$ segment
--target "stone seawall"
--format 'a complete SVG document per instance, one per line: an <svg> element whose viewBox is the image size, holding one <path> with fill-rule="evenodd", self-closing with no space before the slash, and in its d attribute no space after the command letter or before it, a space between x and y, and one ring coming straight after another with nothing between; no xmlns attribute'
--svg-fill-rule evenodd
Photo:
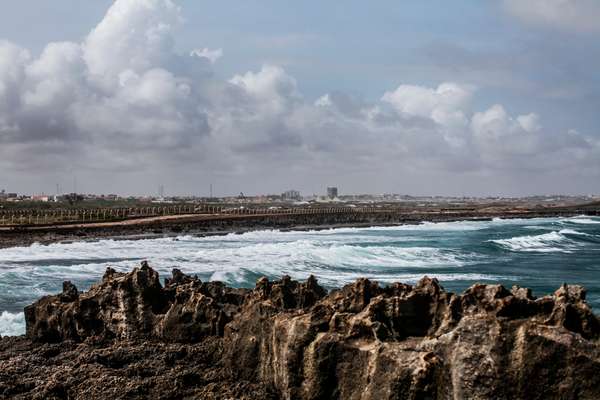
<svg viewBox="0 0 600 400"><path fill-rule="evenodd" d="M63 241L109 238L143 238L169 236L184 234L208 235L264 229L324 229L345 226L370 226L418 223L426 221L433 222L468 220L488 220L495 218L567 217L582 214L576 210L542 210L487 213L473 212L455 212L451 213L431 212L427 213L391 211L365 212L348 212L324 214L291 214L187 216L161 220L135 220L124 222L93 224L83 224L3 230L0 229L0 247L26 246L35 243L47 244ZM589 210L589 215L596 215L597 211Z"/></svg>

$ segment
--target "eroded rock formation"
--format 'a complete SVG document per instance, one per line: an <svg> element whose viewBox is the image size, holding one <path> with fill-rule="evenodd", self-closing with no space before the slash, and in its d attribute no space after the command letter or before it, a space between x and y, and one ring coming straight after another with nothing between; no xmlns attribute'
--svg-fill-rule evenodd
<svg viewBox="0 0 600 400"><path fill-rule="evenodd" d="M585 302L584 288L565 285L550 296L535 299L527 288L514 287L510 291L499 285L475 285L460 295L445 292L435 279L424 278L417 285L394 284L384 288L364 278L328 294L312 276L303 284L286 277L274 282L261 278L253 290L229 288L218 282L206 283L175 270L162 286L157 273L146 264L125 275L108 269L102 281L83 294L67 282L61 295L45 297L26 309L27 350L16 355L5 347L0 349L0 361L20 365L0 374L0 393L46 394L38 384L20 392L9 381L14 374L34 371L32 354L53 345L62 361L76 346L85 362L78 367L71 365L70 374L90 374L99 382L107 379L112 367L128 371L129 396L223 398L339 399L445 399L486 398L503 399L600 398L600 322ZM90 398L75 381L65 380L59 388L72 398ZM180 383L175 387L156 378L158 373ZM55 361L56 369L65 365ZM89 365L101 364L96 370Z"/></svg>

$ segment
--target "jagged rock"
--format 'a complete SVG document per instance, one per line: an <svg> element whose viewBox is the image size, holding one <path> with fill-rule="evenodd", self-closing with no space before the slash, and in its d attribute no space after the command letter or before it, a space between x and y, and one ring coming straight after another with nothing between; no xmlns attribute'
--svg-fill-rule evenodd
<svg viewBox="0 0 600 400"><path fill-rule="evenodd" d="M110 338L114 337L122 339L150 336L156 325L156 315L163 313L168 304L167 299L163 296L158 273L149 267L147 263L142 263L141 268L135 268L131 274L118 274L113 269L108 269L101 283L92 287L89 292L70 297L64 295L44 297L33 305L25 308L25 314L27 326L27 336L33 340L51 342L70 340L80 341L88 337L99 336ZM72 292L72 287L66 284L65 286Z"/></svg>
<svg viewBox="0 0 600 400"><path fill-rule="evenodd" d="M61 295L60 296L61 301L66 302L72 302L77 300L79 296L79 292L75 285L74 285L69 281L67 281L63 283L63 291Z"/></svg>
<svg viewBox="0 0 600 400"><path fill-rule="evenodd" d="M32 353L64 358L63 352L79 352L78 358L65 360L61 367L44 366L45 384L31 382L18 393L41 393L47 396L85 398L77 365L101 364L102 370L84 370L99 383L108 381L106 368L129 370L130 378L119 377L130 390L123 397L145 397L151 385L155 397L172 390L183 395L209 381L207 369L213 368L227 393L246 398L325 399L439 399L486 398L505 399L600 398L600 322L585 302L585 291L582 287L565 285L551 295L535 299L529 289L514 287L510 291L499 285L474 285L459 296L445 291L436 279L424 278L413 286L399 283L384 287L364 278L328 294L312 276L303 284L285 276L280 281L259 280L253 290L229 288L218 282L205 283L176 269L162 287L157 273L145 263L126 275L108 268L101 282L82 294L70 283L65 283L62 295L45 297L26 309L28 350L7 358L0 348L0 361L19 366L0 374L0 394L17 390L9 378L19 371L40 369L46 359ZM191 370L175 369L166 373L174 383L160 387L154 377L166 366L178 365L184 359ZM220 350L210 356L212 366L194 367L208 357L202 353L210 342ZM235 382L255 392L235 391ZM159 353L145 353L143 343ZM260 390L249 383L260 382Z"/></svg>
<svg viewBox="0 0 600 400"><path fill-rule="evenodd" d="M72 284L65 282L63 293L58 296L47 296L25 309L27 328L27 336L32 340L44 342L57 342L67 340L81 341L91 337L110 339L136 339L151 338L182 342L197 341L203 337L213 335L222 336L225 324L229 322L237 311L244 299L244 290L227 288L222 283L216 282L204 283L197 279L185 275L177 269L173 271L173 277L166 280L166 287L161 286L158 273L145 262L129 274L119 273L112 268L108 268L100 284L93 286L88 292L80 294Z"/></svg>
<svg viewBox="0 0 600 400"><path fill-rule="evenodd" d="M263 381L287 399L318 399L331 398L354 399L483 398L595 398L600 396L600 353L598 320L584 301L585 294L579 287L569 286L552 295L535 300L528 289L517 289L512 293L499 285L475 285L460 295L447 294L435 279L424 278L416 286L397 284L382 288L365 278L334 292L310 308L287 310L263 295L252 298L243 304L240 313L225 329L226 356L231 368L241 379ZM261 280L256 289L263 294L269 282Z"/></svg>

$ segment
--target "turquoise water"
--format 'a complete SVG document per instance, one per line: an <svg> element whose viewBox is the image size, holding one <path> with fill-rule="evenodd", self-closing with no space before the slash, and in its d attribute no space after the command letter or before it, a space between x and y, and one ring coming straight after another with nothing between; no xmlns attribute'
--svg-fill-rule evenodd
<svg viewBox="0 0 600 400"><path fill-rule="evenodd" d="M14 335L24 333L23 307L44 295L60 292L63 280L72 280L82 291L99 280L107 265L126 272L145 259L165 277L174 266L205 280L220 280L235 286L252 287L261 275L276 279L284 273L301 280L313 273L326 287L338 287L361 277L368 277L384 284L396 281L413 283L425 275L437 277L447 290L458 292L477 282L500 282L509 287L514 284L532 288L536 296L554 292L564 282L583 285L588 289L588 301L596 310L600 310L600 218L583 217L519 220L470 221L377 228L346 228L333 230L301 232L256 231L245 234L202 238L190 236L137 241L117 241L109 240L0 250L0 335Z"/></svg>

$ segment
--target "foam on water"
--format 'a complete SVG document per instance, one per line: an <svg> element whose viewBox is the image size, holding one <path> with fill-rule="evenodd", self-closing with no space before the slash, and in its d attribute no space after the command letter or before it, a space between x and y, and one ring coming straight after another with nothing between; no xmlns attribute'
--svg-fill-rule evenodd
<svg viewBox="0 0 600 400"><path fill-rule="evenodd" d="M23 313L11 313L4 310L0 315L0 336L17 336L25 334L25 321Z"/></svg>
<svg viewBox="0 0 600 400"><path fill-rule="evenodd" d="M600 224L600 219L597 219L587 218L584 216L578 216L578 217L567 219L565 219L561 222L565 223L578 224L587 225L591 225Z"/></svg>
<svg viewBox="0 0 600 400"><path fill-rule="evenodd" d="M520 236L507 239L489 240L493 243L512 251L535 252L553 252L572 253L575 248L575 243L570 240L566 235L572 232L578 233L578 232L567 230L560 230L538 235L534 235Z"/></svg>
<svg viewBox="0 0 600 400"><path fill-rule="evenodd" d="M399 281L413 283L425 276L435 277L455 290L461 290L477 281L506 281L527 286L548 280L547 290L553 291L561 282L580 283L572 279L573 268L580 268L579 280L586 276L589 298L600 303L600 295L595 294L594 283L598 280L594 274L600 267L596 262L600 244L599 220L584 216L570 219L549 218L539 219L497 219L485 221L465 221L382 227L333 229L312 231L281 231L269 230L205 237L186 235L180 237L139 240L106 240L31 246L0 250L0 335L24 333L22 307L45 295L59 292L64 280L72 280L82 291L100 279L107 266L123 271L129 271L142 260L147 260L164 278L174 266L189 274L196 274L203 280L221 280L230 285L252 287L259 277L279 278L286 273L295 279L305 279L312 274L326 287L339 287L363 276L384 283ZM549 277L542 270L549 264L564 266L564 253L569 257L569 275ZM543 262L531 262L533 255L544 258Z"/></svg>
<svg viewBox="0 0 600 400"><path fill-rule="evenodd" d="M559 231L559 234L564 235L572 235L589 236L593 236L586 233L570 229L563 229Z"/></svg>

